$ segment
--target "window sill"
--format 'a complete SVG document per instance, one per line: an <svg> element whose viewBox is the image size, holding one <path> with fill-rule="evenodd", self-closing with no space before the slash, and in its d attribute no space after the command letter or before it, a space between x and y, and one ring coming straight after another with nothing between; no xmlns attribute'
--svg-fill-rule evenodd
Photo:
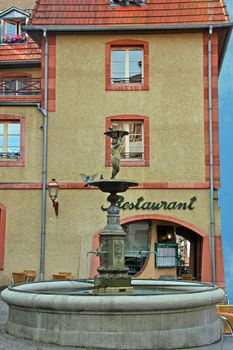
<svg viewBox="0 0 233 350"><path fill-rule="evenodd" d="M0 158L0 167L13 167L24 166L25 164L24 160L23 159L15 160L1 160Z"/></svg>
<svg viewBox="0 0 233 350"><path fill-rule="evenodd" d="M150 164L149 160L121 160L120 165L120 167L145 167L150 166ZM105 167L110 167L112 166L111 161L106 161L105 163Z"/></svg>
<svg viewBox="0 0 233 350"><path fill-rule="evenodd" d="M108 85L107 83L106 87L106 91L147 91L149 90L149 86L145 85L135 85L131 84L117 85Z"/></svg>

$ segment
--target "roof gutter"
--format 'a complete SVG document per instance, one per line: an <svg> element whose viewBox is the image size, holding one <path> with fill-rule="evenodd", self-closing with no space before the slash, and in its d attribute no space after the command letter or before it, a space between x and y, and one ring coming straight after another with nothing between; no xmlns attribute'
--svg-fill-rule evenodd
<svg viewBox="0 0 233 350"><path fill-rule="evenodd" d="M216 282L216 272L215 251L215 228L214 205L214 174L213 151L213 123L212 112L213 108L212 101L212 38L213 30L212 26L209 26L208 43L208 108L209 130L209 161L210 193L210 227L211 249L212 271L212 283L215 284Z"/></svg>
<svg viewBox="0 0 233 350"><path fill-rule="evenodd" d="M42 187L41 210L41 234L40 255L40 281L44 280L45 253L45 240L46 218L46 193L47 171L47 145L48 123L48 41L47 32L46 28L43 28L43 37L45 42L44 57L44 108L39 108L44 117L43 138L43 153L42 176Z"/></svg>
<svg viewBox="0 0 233 350"><path fill-rule="evenodd" d="M127 26L123 25L115 26L88 26L58 25L54 25L43 27L48 32L57 32L55 31L64 32L101 32L124 31L159 31L174 30L178 30L209 29L210 24L182 24L180 25L153 25ZM27 25L23 27L24 30L33 32L42 30L42 26L36 25ZM233 27L233 22L229 22L227 23L221 23L211 24L212 28L224 28Z"/></svg>

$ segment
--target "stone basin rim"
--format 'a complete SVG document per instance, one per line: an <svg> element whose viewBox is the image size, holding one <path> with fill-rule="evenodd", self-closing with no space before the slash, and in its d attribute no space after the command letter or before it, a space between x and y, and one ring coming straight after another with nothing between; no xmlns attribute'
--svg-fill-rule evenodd
<svg viewBox="0 0 233 350"><path fill-rule="evenodd" d="M119 294L115 295L107 294L84 294L80 295L56 294L45 294L35 292L39 289L50 290L52 285L55 288L59 287L80 288L90 286L90 283L81 282L77 281L52 281L31 283L20 285L14 285L4 290L1 295L2 299L9 304L29 308L47 308L55 310L68 311L96 311L105 312L109 310L114 311L119 311L128 312L136 310L141 311L149 310L153 311L160 310L173 310L179 308L193 308L216 304L225 298L225 292L213 285L206 285L194 282L192 288L195 290L191 293L185 293L185 287L183 294L175 294L153 295L149 294L141 295ZM173 284L172 281L158 281L157 286L171 287L176 285L177 281ZM153 283L149 286L156 286L155 281L146 281ZM188 283L186 282L182 285L187 288ZM136 285L140 283L137 279Z"/></svg>

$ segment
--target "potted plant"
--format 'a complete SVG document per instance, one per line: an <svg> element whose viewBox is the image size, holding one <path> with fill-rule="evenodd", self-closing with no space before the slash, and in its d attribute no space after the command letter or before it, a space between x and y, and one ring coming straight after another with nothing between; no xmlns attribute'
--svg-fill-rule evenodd
<svg viewBox="0 0 233 350"><path fill-rule="evenodd" d="M16 34L12 34L10 35L4 34L1 39L1 42L6 44L7 43L23 43L27 42L27 35L26 33L22 33L17 35Z"/></svg>
<svg viewBox="0 0 233 350"><path fill-rule="evenodd" d="M113 0L113 4L114 3L118 5L124 6L131 5L140 5L144 3L144 0Z"/></svg>

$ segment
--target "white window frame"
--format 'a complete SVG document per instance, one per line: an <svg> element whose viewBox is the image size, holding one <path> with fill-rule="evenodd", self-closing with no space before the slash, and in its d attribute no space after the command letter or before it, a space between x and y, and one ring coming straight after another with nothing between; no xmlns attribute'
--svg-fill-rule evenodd
<svg viewBox="0 0 233 350"><path fill-rule="evenodd" d="M132 46L133 47L122 47L112 48L111 51L111 83L114 85L124 84L128 84L132 85L134 84L138 85L142 85L144 81L144 49L141 47L137 48ZM130 82L130 76L129 65L130 67L129 52L132 50L140 50L142 53L141 73L141 82ZM112 52L114 51L125 51L125 76L126 77L122 78L122 82L119 77L119 82L114 82L113 71L113 61Z"/></svg>
<svg viewBox="0 0 233 350"><path fill-rule="evenodd" d="M3 138L3 141L2 150L0 153L5 154L5 155L0 158L0 159L7 160L8 156L7 155L8 153L12 153L19 154L19 156L15 157L10 157L9 160L12 160L12 158L18 159L20 157L21 145L21 123L18 121L12 122L14 121L0 121L0 124L3 125L3 135L1 132L0 134ZM19 146L16 147L19 147L19 151L17 152L9 152L8 139L9 136L18 136L19 138ZM8 128L9 124L15 124L19 125L20 129L19 134L11 134L8 132Z"/></svg>
<svg viewBox="0 0 233 350"><path fill-rule="evenodd" d="M121 158L121 161L131 161L140 160L138 161L144 160L144 125L143 121L139 120L117 120L112 122L114 123L112 124L118 124L122 125L122 129L125 131L126 131L130 132L129 127L130 124L141 124L142 128L141 127L142 133L142 138L141 151L137 153L141 153L143 157L139 158L135 157L130 157L130 135L126 135L124 138L123 143L124 141L124 146L125 150L124 149L125 157L126 158ZM121 147L120 145L120 149L123 148L123 144ZM128 157L127 155L128 153Z"/></svg>

